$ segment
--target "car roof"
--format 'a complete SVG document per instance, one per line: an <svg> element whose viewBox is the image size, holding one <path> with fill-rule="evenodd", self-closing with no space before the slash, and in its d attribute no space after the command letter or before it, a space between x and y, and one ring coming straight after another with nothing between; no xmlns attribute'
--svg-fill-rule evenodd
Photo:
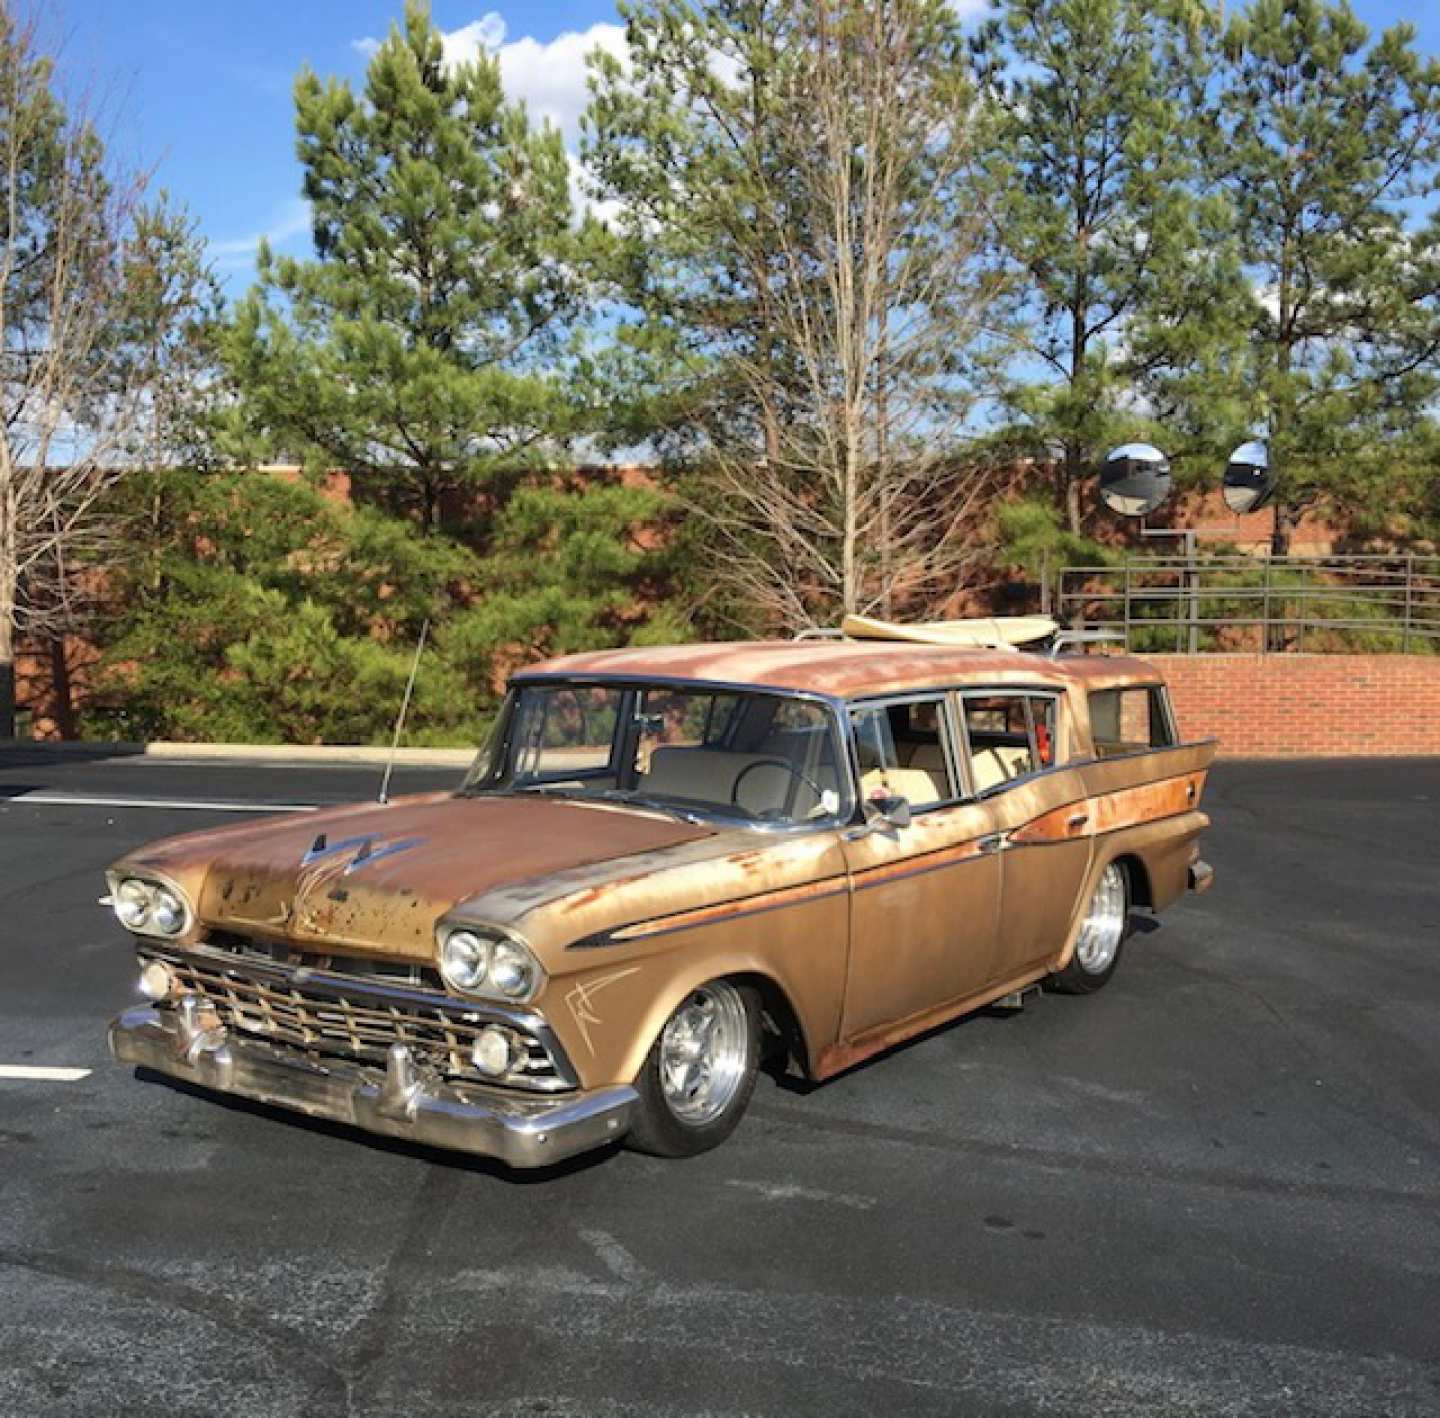
<svg viewBox="0 0 1440 1418"><path fill-rule="evenodd" d="M879 641L827 640L783 641L775 640L687 644L662 647L632 647L568 655L530 666L515 675L517 683L537 676L678 680L809 693L848 698L974 683L989 685L1036 684L1060 687L1080 681L1094 688L1128 684L1160 684L1163 678L1153 666L1132 657L1107 655L1050 657L1007 650L959 648Z"/></svg>

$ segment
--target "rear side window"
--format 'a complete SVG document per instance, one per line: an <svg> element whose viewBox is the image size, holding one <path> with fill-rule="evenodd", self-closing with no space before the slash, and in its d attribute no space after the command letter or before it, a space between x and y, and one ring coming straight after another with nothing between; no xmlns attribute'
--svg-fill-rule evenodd
<svg viewBox="0 0 1440 1418"><path fill-rule="evenodd" d="M1125 687L1090 691L1088 700L1092 731L1097 754L1102 757L1171 746L1177 742L1164 688L1156 686Z"/></svg>
<svg viewBox="0 0 1440 1418"><path fill-rule="evenodd" d="M979 794L1055 765L1058 752L1058 732L1056 698L1050 695L1016 693L1008 694L965 695L962 700L973 788Z"/></svg>

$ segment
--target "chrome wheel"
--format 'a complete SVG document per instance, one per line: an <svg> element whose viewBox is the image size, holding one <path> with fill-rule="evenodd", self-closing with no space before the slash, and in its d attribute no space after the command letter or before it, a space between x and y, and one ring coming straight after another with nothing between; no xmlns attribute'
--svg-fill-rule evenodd
<svg viewBox="0 0 1440 1418"><path fill-rule="evenodd" d="M702 1126L716 1120L731 1103L746 1077L749 1063L750 1027L745 1001L737 988L719 980L696 989L672 1015L661 1036L659 1052L659 1076L666 1105L678 1120L690 1126Z"/></svg>
<svg viewBox="0 0 1440 1418"><path fill-rule="evenodd" d="M1082 970L1089 975L1102 975L1113 963L1124 936L1127 912L1126 885L1123 870L1117 863L1111 863L1103 871L1090 902L1075 948L1075 958Z"/></svg>

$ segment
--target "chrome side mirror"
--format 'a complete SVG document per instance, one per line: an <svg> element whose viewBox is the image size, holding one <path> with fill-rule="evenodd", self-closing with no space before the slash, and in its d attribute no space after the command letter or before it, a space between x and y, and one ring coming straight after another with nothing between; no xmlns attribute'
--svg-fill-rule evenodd
<svg viewBox="0 0 1440 1418"><path fill-rule="evenodd" d="M876 828L883 826L893 829L899 829L909 827L912 821L912 813L910 804L907 798L897 795L870 799L865 802L864 809L867 825Z"/></svg>

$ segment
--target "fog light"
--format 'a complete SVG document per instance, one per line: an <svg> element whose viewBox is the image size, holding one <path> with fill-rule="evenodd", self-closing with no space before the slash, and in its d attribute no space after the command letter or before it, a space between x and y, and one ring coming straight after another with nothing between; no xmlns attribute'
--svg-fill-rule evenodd
<svg viewBox="0 0 1440 1418"><path fill-rule="evenodd" d="M171 991L173 984L173 975L167 966L158 961L150 961L142 967L139 979L139 986L141 993L151 1000L159 1001L167 997Z"/></svg>
<svg viewBox="0 0 1440 1418"><path fill-rule="evenodd" d="M481 1072L491 1077L501 1077L510 1070L512 1059L512 1050L509 1038L503 1030L490 1026L481 1030L475 1040L472 1051L472 1057L475 1067Z"/></svg>

